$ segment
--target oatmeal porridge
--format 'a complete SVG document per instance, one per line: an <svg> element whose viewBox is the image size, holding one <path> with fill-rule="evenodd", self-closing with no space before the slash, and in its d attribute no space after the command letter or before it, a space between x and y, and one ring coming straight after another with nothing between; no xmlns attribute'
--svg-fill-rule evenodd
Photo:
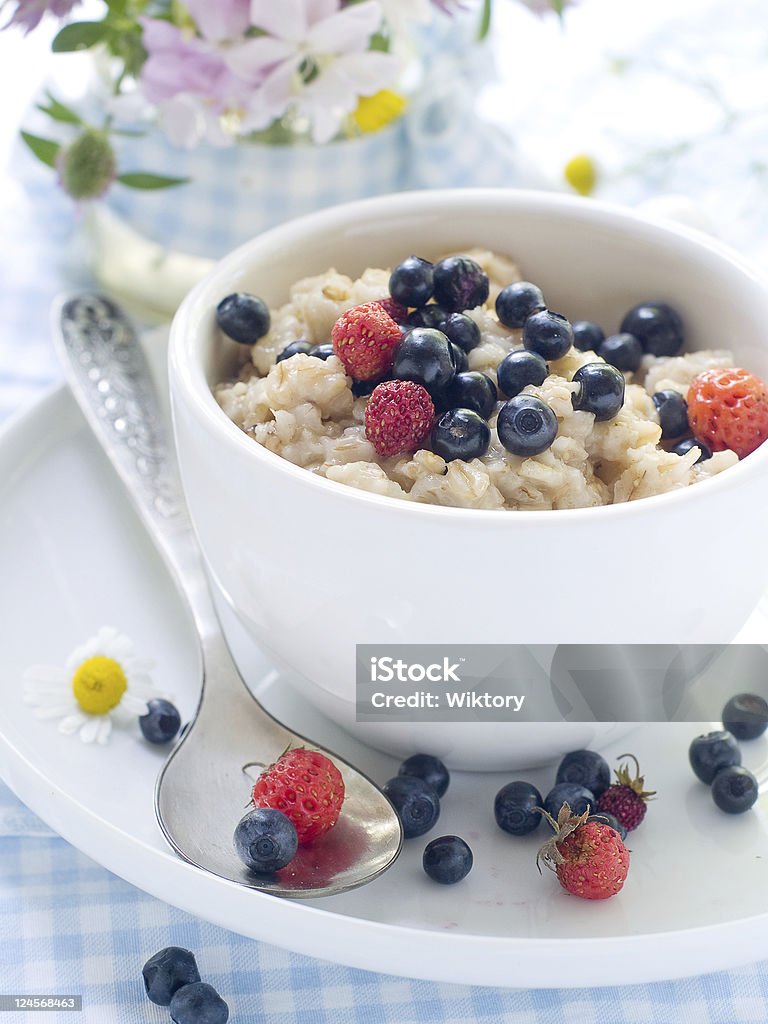
<svg viewBox="0 0 768 1024"><path fill-rule="evenodd" d="M744 420L756 436L723 443L724 420L710 414L710 392L700 383L736 374L730 352L723 350L682 351L682 321L668 305L648 302L628 312L618 333L607 337L595 323L573 323L547 309L539 288L522 281L519 269L508 257L472 249L434 264L411 256L394 270L370 268L355 280L333 270L296 282L285 305L271 312L253 296L230 296L220 304L219 326L249 354L237 378L216 386L215 397L228 417L257 443L298 466L331 480L391 498L463 508L521 510L573 509L624 502L679 489L728 469L764 439L765 426ZM768 406L765 385L748 375L755 384L759 411ZM695 432L689 407L692 396L703 403Z"/></svg>

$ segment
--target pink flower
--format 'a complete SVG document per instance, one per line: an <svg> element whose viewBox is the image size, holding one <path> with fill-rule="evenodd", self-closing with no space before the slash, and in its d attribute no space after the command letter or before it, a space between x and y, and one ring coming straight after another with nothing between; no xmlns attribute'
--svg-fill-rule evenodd
<svg viewBox="0 0 768 1024"><path fill-rule="evenodd" d="M16 8L11 17L4 27L5 28L15 25L22 26L27 34L37 27L45 14L49 13L59 18L66 17L80 0L16 0Z"/></svg>

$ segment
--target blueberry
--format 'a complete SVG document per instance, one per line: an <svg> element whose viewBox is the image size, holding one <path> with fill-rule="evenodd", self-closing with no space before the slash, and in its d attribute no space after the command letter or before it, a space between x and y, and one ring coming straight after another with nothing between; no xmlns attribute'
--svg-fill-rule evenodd
<svg viewBox="0 0 768 1024"><path fill-rule="evenodd" d="M331 343L326 343L313 346L309 351L309 355L322 360L326 360L335 354L333 346Z"/></svg>
<svg viewBox="0 0 768 1024"><path fill-rule="evenodd" d="M157 1005L168 1006L175 992L182 987L201 980L194 955L191 951L177 946L171 946L158 951L144 964L142 971L147 997Z"/></svg>
<svg viewBox="0 0 768 1024"><path fill-rule="evenodd" d="M425 848L422 861L424 870L429 877L436 882L448 885L455 884L467 876L473 865L473 855L471 849L464 840L457 836L447 835L432 840Z"/></svg>
<svg viewBox="0 0 768 1024"><path fill-rule="evenodd" d="M573 332L569 321L563 315L547 310L543 310L530 315L524 324L522 337L524 348L537 353L547 360L556 360L562 358L571 348L573 341Z"/></svg>
<svg viewBox="0 0 768 1024"><path fill-rule="evenodd" d="M442 332L431 328L413 328L403 338L397 351L391 373L394 379L414 381L423 385L431 392L437 392L446 386L453 378L455 371L453 357L448 340Z"/></svg>
<svg viewBox="0 0 768 1024"><path fill-rule="evenodd" d="M597 798L611 785L611 772L608 764L600 754L594 751L581 749L568 753L561 761L556 774L556 783L574 783L584 786Z"/></svg>
<svg viewBox="0 0 768 1024"><path fill-rule="evenodd" d="M740 766L730 766L719 771L712 782L711 791L714 802L722 811L731 814L740 814L746 812L754 805L759 795L758 782L753 773Z"/></svg>
<svg viewBox="0 0 768 1024"><path fill-rule="evenodd" d="M456 374L468 371L468 362L467 355L464 350L454 343L449 341L450 348L453 355L454 365Z"/></svg>
<svg viewBox="0 0 768 1024"><path fill-rule="evenodd" d="M608 363L620 370L628 372L634 372L639 368L643 355L643 349L641 343L634 335L627 333L619 333L608 337L600 345L598 355Z"/></svg>
<svg viewBox="0 0 768 1024"><path fill-rule="evenodd" d="M470 317L463 313L451 313L444 321L435 325L446 334L449 340L466 352L470 351L478 346L481 340L481 333L478 324Z"/></svg>
<svg viewBox="0 0 768 1024"><path fill-rule="evenodd" d="M415 776L400 775L389 780L383 787L383 791L393 805L401 821L405 838L417 837L429 831L437 822L440 812L440 804L439 797L435 789L422 779Z"/></svg>
<svg viewBox="0 0 768 1024"><path fill-rule="evenodd" d="M497 378L500 391L509 398L515 397L528 385L541 386L548 375L548 367L544 358L539 354L523 349L519 349L510 352L502 359L497 368Z"/></svg>
<svg viewBox="0 0 768 1024"><path fill-rule="evenodd" d="M558 427L557 418L551 408L538 398L531 396L518 395L502 405L497 418L497 432L502 445L512 454L522 457L534 456L548 449L556 438Z"/></svg>
<svg viewBox="0 0 768 1024"><path fill-rule="evenodd" d="M450 312L461 311L481 305L487 300L489 293L489 283L488 276L476 262L470 258L459 256L450 256L436 263L433 270L434 294L436 302Z"/></svg>
<svg viewBox="0 0 768 1024"><path fill-rule="evenodd" d="M161 744L169 742L177 735L181 726L181 717L176 707L170 701L158 698L147 701L148 713L139 717L139 725L144 738L153 744Z"/></svg>
<svg viewBox="0 0 768 1024"><path fill-rule="evenodd" d="M415 309L409 316L407 322L409 326L417 327L435 328L441 330L447 319L449 314L446 310L439 306L434 304Z"/></svg>
<svg viewBox="0 0 768 1024"><path fill-rule="evenodd" d="M457 459L468 461L485 456L490 443L491 433L487 421L470 408L454 408L440 415L433 428L431 443L433 451L448 462Z"/></svg>
<svg viewBox="0 0 768 1024"><path fill-rule="evenodd" d="M597 821L614 829L619 835L622 840L625 840L628 833L626 828L622 825L614 815L606 812L600 812L590 816L588 821Z"/></svg>
<svg viewBox="0 0 768 1024"><path fill-rule="evenodd" d="M723 710L722 717L723 726L728 731L738 740L752 740L762 735L768 727L768 703L759 695L745 693L732 697L726 704Z"/></svg>
<svg viewBox="0 0 768 1024"><path fill-rule="evenodd" d="M248 293L234 293L221 300L216 308L216 321L220 329L234 341L244 344L251 345L268 333L270 326L270 315L268 307L262 299Z"/></svg>
<svg viewBox="0 0 768 1024"><path fill-rule="evenodd" d="M711 784L720 770L741 764L741 752L733 735L726 731L716 731L695 738L691 743L689 749L689 760L695 775L704 783Z"/></svg>
<svg viewBox="0 0 768 1024"><path fill-rule="evenodd" d="M563 804L567 803L575 816L585 813L588 808L594 808L596 804L595 795L587 788L576 783L564 782L556 784L548 794L544 802L544 809L556 820Z"/></svg>
<svg viewBox="0 0 768 1024"><path fill-rule="evenodd" d="M513 835L520 836L533 832L539 825L542 819L540 811L535 808L543 808L543 799L538 789L531 784L523 781L513 781L500 789L496 795L494 803L494 816L499 827L504 831Z"/></svg>
<svg viewBox="0 0 768 1024"><path fill-rule="evenodd" d="M579 391L571 397L574 409L593 413L597 421L605 421L615 417L624 404L625 380L622 373L614 367L604 363L589 363L579 368L572 378L579 386Z"/></svg>
<svg viewBox="0 0 768 1024"><path fill-rule="evenodd" d="M656 393L652 396L657 412L661 428L661 435L663 439L678 438L689 430L687 401L675 390L664 390Z"/></svg>
<svg viewBox="0 0 768 1024"><path fill-rule="evenodd" d="M423 307L432 296L433 288L433 265L428 261L416 256L409 256L394 268L389 280L389 293L394 301L405 307Z"/></svg>
<svg viewBox="0 0 768 1024"><path fill-rule="evenodd" d="M353 380L351 387L351 391L356 398L369 396L374 390L378 383L382 383L380 378L375 380L361 381Z"/></svg>
<svg viewBox="0 0 768 1024"><path fill-rule="evenodd" d="M297 340L288 344L277 356L274 362L278 363L291 357L297 354L312 354L312 350L313 346L308 342L304 340Z"/></svg>
<svg viewBox="0 0 768 1024"><path fill-rule="evenodd" d="M495 304L496 313L501 323L510 328L521 328L530 315L546 308L542 291L535 285L529 282L522 281L510 284L500 291Z"/></svg>
<svg viewBox="0 0 768 1024"><path fill-rule="evenodd" d="M177 991L170 1003L170 1010L171 1020L176 1024L226 1024L229 1017L229 1009L227 1004L210 984L199 982L187 985Z"/></svg>
<svg viewBox="0 0 768 1024"><path fill-rule="evenodd" d="M675 356L682 346L684 338L684 329L680 315L668 304L657 302L645 302L634 307L625 315L620 327L620 331L630 333L639 339L645 352L655 356Z"/></svg>
<svg viewBox="0 0 768 1024"><path fill-rule="evenodd" d="M286 815L280 811L270 808L254 808L241 819L234 832L234 845L236 853L247 867L256 872L269 873L276 871L288 864L295 855L298 844L296 828Z"/></svg>
<svg viewBox="0 0 768 1024"><path fill-rule="evenodd" d="M488 419L495 409L497 400L497 389L492 379L485 374L475 371L458 372L448 387L445 393L448 404L446 408L462 408L472 410L484 419Z"/></svg>
<svg viewBox="0 0 768 1024"><path fill-rule="evenodd" d="M708 460L712 457L712 452L708 445L692 436L676 444L672 450L676 454L680 456L686 455L693 447L698 447L701 453L695 464Z"/></svg>
<svg viewBox="0 0 768 1024"><path fill-rule="evenodd" d="M404 761L401 765L398 772L399 775L418 777L431 786L435 790L439 797L443 797L449 787L450 777L448 770L442 761L433 755L423 754L415 754Z"/></svg>
<svg viewBox="0 0 768 1024"><path fill-rule="evenodd" d="M574 322L572 326L574 337L573 346L581 351L593 351L597 353L600 346L605 339L605 334L601 327L597 324L590 321L583 320Z"/></svg>

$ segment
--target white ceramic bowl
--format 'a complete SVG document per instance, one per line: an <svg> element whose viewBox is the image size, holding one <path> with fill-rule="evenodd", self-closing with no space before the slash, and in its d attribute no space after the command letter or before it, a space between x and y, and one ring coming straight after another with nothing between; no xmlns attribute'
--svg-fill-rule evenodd
<svg viewBox="0 0 768 1024"><path fill-rule="evenodd" d="M605 743L619 727L605 725L496 723L358 724L353 720L356 643L718 643L731 641L763 593L768 573L764 512L768 495L768 445L715 479L666 495L598 509L517 513L456 509L400 502L327 481L263 449L228 420L212 396L210 387L230 372L233 349L216 331L214 311L220 298L238 289L257 293L273 306L285 302L291 282L332 266L355 277L367 266L391 266L412 252L428 257L478 244L517 257L525 276L541 285L551 307L616 329L623 311L645 299L673 302L686 319L689 348L732 348L737 362L768 378L768 293L762 280L735 255L702 234L645 220L619 208L555 195L495 190L464 190L394 195L329 209L269 231L229 255L187 296L173 323L169 367L176 437L189 507L211 572L254 640L269 651L315 705L375 745L403 754L426 748L459 767L508 769L543 762L579 745Z"/></svg>

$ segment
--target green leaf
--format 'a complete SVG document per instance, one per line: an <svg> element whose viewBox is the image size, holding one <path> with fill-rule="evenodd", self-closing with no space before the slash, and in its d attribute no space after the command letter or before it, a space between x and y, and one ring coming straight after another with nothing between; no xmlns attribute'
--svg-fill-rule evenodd
<svg viewBox="0 0 768 1024"><path fill-rule="evenodd" d="M55 37L52 43L52 52L69 52L82 50L90 48L105 39L109 32L108 26L101 22L76 22L64 26Z"/></svg>
<svg viewBox="0 0 768 1024"><path fill-rule="evenodd" d="M60 122L76 125L82 125L83 121L77 113L54 98L51 93L46 93L48 100L48 104L38 104L37 109L53 119Z"/></svg>
<svg viewBox="0 0 768 1024"><path fill-rule="evenodd" d="M185 184L189 182L190 178L170 177L143 172L129 172L118 175L117 180L124 185L131 188L148 190L169 188Z"/></svg>
<svg viewBox="0 0 768 1024"><path fill-rule="evenodd" d="M20 133L22 139L35 156L42 162L51 168L55 168L56 158L61 147L59 143L52 140L42 138L23 131Z"/></svg>
<svg viewBox="0 0 768 1024"><path fill-rule="evenodd" d="M492 0L483 0L483 3L477 37L478 42L482 42L487 36L491 28L492 14Z"/></svg>

